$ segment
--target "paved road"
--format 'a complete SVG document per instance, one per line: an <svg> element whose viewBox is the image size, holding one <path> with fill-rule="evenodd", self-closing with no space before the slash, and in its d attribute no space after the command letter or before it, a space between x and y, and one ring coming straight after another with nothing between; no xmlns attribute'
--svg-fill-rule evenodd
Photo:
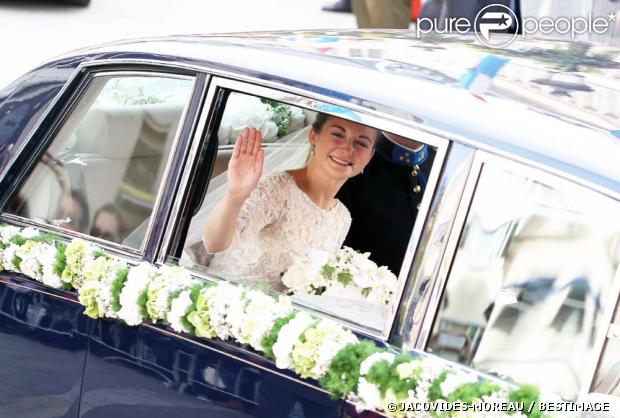
<svg viewBox="0 0 620 418"><path fill-rule="evenodd" d="M355 27L354 17L350 14L322 12L320 7L335 0L91 0L91 5L86 8L57 4L55 0L0 0L0 89L25 72L50 58L68 51L86 46L125 38L177 34L292 29L349 28Z"/></svg>

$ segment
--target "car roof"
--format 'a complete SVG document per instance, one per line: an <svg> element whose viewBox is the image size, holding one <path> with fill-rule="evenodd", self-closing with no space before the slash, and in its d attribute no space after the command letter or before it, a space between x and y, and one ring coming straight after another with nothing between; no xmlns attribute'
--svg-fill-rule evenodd
<svg viewBox="0 0 620 418"><path fill-rule="evenodd" d="M82 56L83 61L118 61L123 59L168 62L283 84L379 111L428 131L492 152L516 157L602 187L616 198L620 197L620 171L617 167L620 160L620 48L592 43L517 37L508 48L495 49L479 44L474 36L438 35L433 34L417 37L413 31L280 31L210 35L185 35L122 41L73 52L62 57Z"/></svg>

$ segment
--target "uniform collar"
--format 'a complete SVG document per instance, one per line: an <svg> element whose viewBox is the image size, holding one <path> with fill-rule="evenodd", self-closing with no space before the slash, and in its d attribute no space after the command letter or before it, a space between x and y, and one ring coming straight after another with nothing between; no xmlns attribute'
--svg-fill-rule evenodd
<svg viewBox="0 0 620 418"><path fill-rule="evenodd" d="M410 167L421 164L428 158L428 146L424 145L419 151L413 151L388 141L383 141L377 145L376 151L384 158L396 164Z"/></svg>

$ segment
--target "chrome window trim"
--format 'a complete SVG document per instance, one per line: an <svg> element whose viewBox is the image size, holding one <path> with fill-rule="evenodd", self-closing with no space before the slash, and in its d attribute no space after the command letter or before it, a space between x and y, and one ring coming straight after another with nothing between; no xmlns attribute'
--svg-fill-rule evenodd
<svg viewBox="0 0 620 418"><path fill-rule="evenodd" d="M423 325L416 342L415 348L422 351L426 352L429 339L433 324L440 308L440 304L450 271L454 262L458 246L476 190L479 179L485 164L489 164L555 187L561 190L580 188L589 190L615 202L620 205L620 202L609 195L544 170L527 164L483 151L476 150L470 173L468 177L460 204L458 208L453 227L448 239L448 243L441 264L439 274L432 290L431 300L425 315ZM590 388L593 384L599 360L603 352L604 344L608 337L608 328L612 320L620 293L620 265L612 279L605 306L605 310L601 316L602 329L598 330L598 334L592 348L591 358L586 360L585 371L580 377L584 377L584 383L579 393L579 397L587 395Z"/></svg>
<svg viewBox="0 0 620 418"><path fill-rule="evenodd" d="M126 247L122 247L111 242L107 241L88 235L65 229L50 228L51 225L39 222L28 218L24 218L10 214L2 213L0 216L0 220L10 223L12 225L20 227L33 227L37 228L42 232L47 232L58 236L63 239L68 243L73 239L78 238L88 242L108 252L113 256L118 258L126 262L131 265L136 264L143 261L141 255L134 248L131 252ZM34 279L27 278L37 283Z"/></svg>
<svg viewBox="0 0 620 418"><path fill-rule="evenodd" d="M160 61L151 59L123 58L121 59L106 59L91 61L80 64L78 69L107 64L112 65L143 64L142 65L164 66L191 71L204 72L211 74L214 78L221 77L264 86L323 101L331 102L349 109L391 120L414 128L422 132L475 148L495 155L549 172L564 178L615 199L620 201L620 192L612 190L593 181L585 179L564 169L549 165L542 162L516 155L488 144L478 142L461 134L425 125L422 117L400 111L394 107L382 105L374 102L366 102L370 105L375 105L386 110L380 111L345 100L332 98L318 93L289 85L284 82L279 82L246 75L232 70L226 70L216 67L214 63L206 62L198 64L189 64L181 60ZM311 86L320 90L320 86ZM358 98L352 97L355 101Z"/></svg>
<svg viewBox="0 0 620 418"><path fill-rule="evenodd" d="M75 231L70 231L42 221L2 212L0 218L12 222L17 222L21 220L26 224L55 233L68 235L76 238L89 239L106 248L121 252L126 252L136 255L144 255L155 220L153 215L159 211L162 196L171 168L172 163L180 141L180 134L185 124L191 101L196 89L197 75L185 75L163 72L139 70L135 71L129 70L122 70L102 71L85 78L72 95L67 100L67 105L60 111L60 117L53 121L56 125L51 129L56 129L60 127L59 123L64 123L71 115L80 99L93 80L103 77L122 77L127 76L167 78L192 81L188 94L181 113L170 152L155 199L155 203L140 248L135 248L109 241L105 241L87 234ZM53 106L50 107L37 123L37 129L33 129L12 161L13 165L26 145L38 131L38 127L47 117ZM55 141L56 135L50 139L46 149ZM79 69L72 77L76 77L80 73ZM62 90L71 84L67 82ZM58 100L61 94L54 99ZM29 179L28 175L25 180Z"/></svg>
<svg viewBox="0 0 620 418"><path fill-rule="evenodd" d="M414 261L405 291L401 297L399 322L393 324L393 334L391 339L399 342L402 350L409 350L420 349L415 345L420 333L427 332L423 327L425 314L431 303L432 290L438 278L438 274L446 248L449 242L448 238L455 223L455 216L463 196L465 186L471 167L476 149L457 143L451 143L450 151L444 164L443 173L430 211L435 214L432 218L427 219L424 227L425 231L420 239L427 243L421 257ZM425 288L420 288L426 283Z"/></svg>
<svg viewBox="0 0 620 418"><path fill-rule="evenodd" d="M417 249L425 219L428 214L431 201L436 190L440 172L446 156L449 143L447 139L435 136L411 126L403 126L402 122L396 121L377 112L369 113L368 109L328 97L312 98L294 92L287 86L281 85L276 88L260 86L242 81L219 77L212 77L209 84L208 91L199 126L195 134L187 162L192 164L197 156L199 142L206 128L206 117L213 113L216 98L221 90L237 91L243 93L267 98L314 111L319 111L352 120L350 116L317 109L321 105L327 104L340 106L354 113L359 119L354 121L361 123L423 142L437 148L436 154L420 208L416 223L413 228L399 277L399 286L391 302L387 320L380 331L358 325L326 313L322 314L343 323L348 327L371 337L387 341L398 310L398 305L405 287L411 263ZM178 221L183 200L180 195L187 189L190 175L189 170L185 170L170 217L174 223ZM160 265L165 263L167 253L171 250L173 232L176 227L167 227L166 235L156 260Z"/></svg>
<svg viewBox="0 0 620 418"><path fill-rule="evenodd" d="M200 148L201 138L206 134L207 122L215 104L215 100L217 97L216 90L212 88L213 79L207 79L206 93L203 96L201 111L191 142L187 157L183 163L185 168L182 175L175 193L175 198L167 220L167 225L155 259L156 264L161 266L165 263L167 255L171 248L173 236L178 223L182 204L186 203L184 200L179 198L179 194L183 194L189 184L191 170L187 167L192 167L196 161L197 155Z"/></svg>

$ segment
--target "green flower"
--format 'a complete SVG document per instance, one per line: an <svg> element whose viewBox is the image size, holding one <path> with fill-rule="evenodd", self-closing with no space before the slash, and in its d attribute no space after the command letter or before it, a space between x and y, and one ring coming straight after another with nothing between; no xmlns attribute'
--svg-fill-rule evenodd
<svg viewBox="0 0 620 418"><path fill-rule="evenodd" d="M78 300L85 308L84 314L92 318L96 319L100 317L99 307L97 301L96 297L98 284L97 282L89 282L85 283L83 287L79 289L79 293Z"/></svg>
<svg viewBox="0 0 620 418"><path fill-rule="evenodd" d="M75 288L78 289L82 284L83 279L82 275L83 259L90 249L90 245L85 241L78 239L73 239L67 246L65 250L65 268L62 273L61 278L64 282L69 283Z"/></svg>
<svg viewBox="0 0 620 418"><path fill-rule="evenodd" d="M189 322L194 326L196 336L207 338L215 338L216 334L209 321L210 320L208 300L204 291L206 288L198 294L196 299L195 310L189 313L186 317Z"/></svg>

